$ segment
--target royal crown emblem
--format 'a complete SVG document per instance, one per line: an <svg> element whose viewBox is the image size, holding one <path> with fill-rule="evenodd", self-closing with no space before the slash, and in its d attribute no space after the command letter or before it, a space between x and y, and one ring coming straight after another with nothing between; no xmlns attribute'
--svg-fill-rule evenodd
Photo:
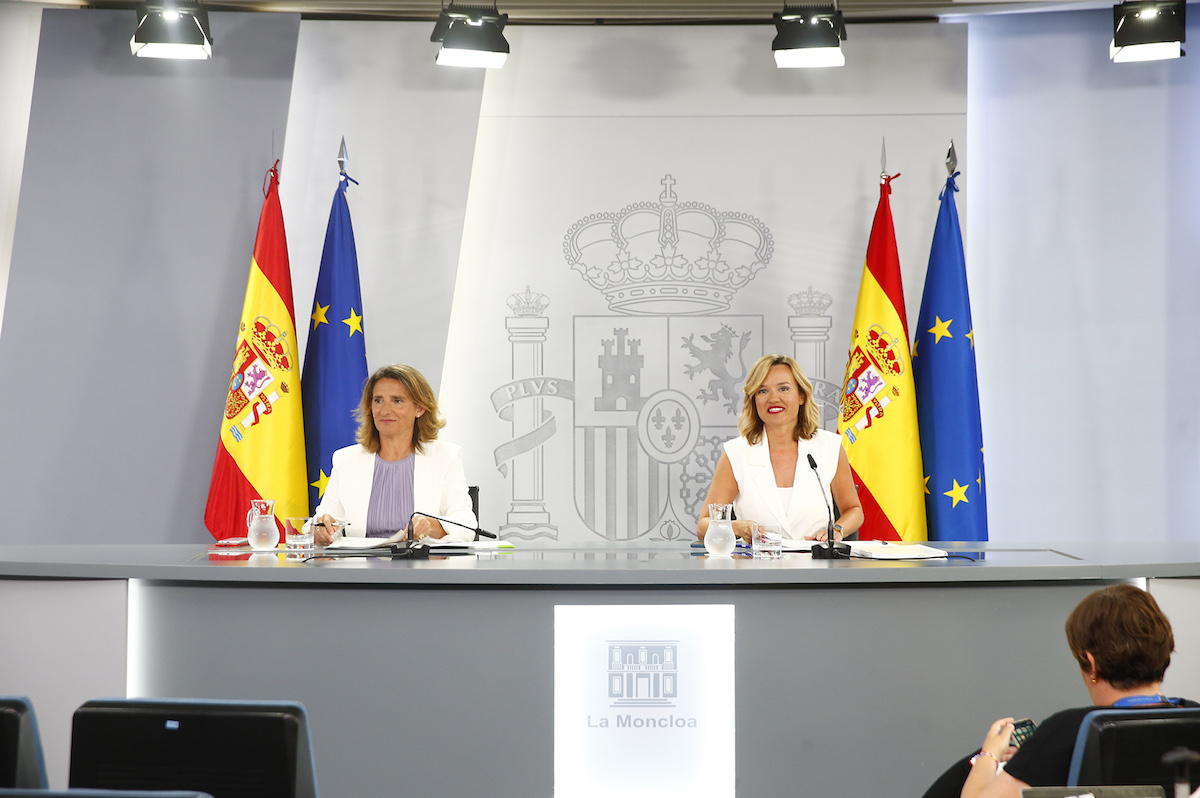
<svg viewBox="0 0 1200 798"><path fill-rule="evenodd" d="M814 290L810 285L806 290L791 294L787 301L796 316L823 316L834 301L831 294Z"/></svg>
<svg viewBox="0 0 1200 798"><path fill-rule="evenodd" d="M256 400L261 407L256 406L249 427L258 422L260 415L269 415L274 398L265 390L277 380L276 372L286 373L291 367L291 355L286 333L264 316L257 316L248 330L242 329L243 337L239 340L227 397L225 417L232 420ZM280 381L279 390L287 394L289 390L286 382Z"/></svg>
<svg viewBox="0 0 1200 798"><path fill-rule="evenodd" d="M264 316L257 316L254 321L250 334L255 348L273 369L286 371L290 369L290 348L286 339L286 333Z"/></svg>
<svg viewBox="0 0 1200 798"><path fill-rule="evenodd" d="M514 314L519 317L536 317L542 315L549 302L545 295L534 291L527 285L525 291L512 294L507 301L507 305Z"/></svg>
<svg viewBox="0 0 1200 798"><path fill-rule="evenodd" d="M668 173L661 182L664 188L657 201L631 204L618 212L591 214L573 225L564 239L564 256L571 267L605 296L611 310L625 314L652 315L685 315L710 314L727 310L735 293L751 281L773 256L773 241L767 226L749 214L719 211L699 202L680 202L673 190L674 180Z"/></svg>

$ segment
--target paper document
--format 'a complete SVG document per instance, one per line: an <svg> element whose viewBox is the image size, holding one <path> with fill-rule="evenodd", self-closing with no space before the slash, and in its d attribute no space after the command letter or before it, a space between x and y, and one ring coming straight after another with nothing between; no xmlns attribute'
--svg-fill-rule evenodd
<svg viewBox="0 0 1200 798"><path fill-rule="evenodd" d="M402 530L387 538L351 536L338 536L325 548L334 549L360 549L387 548L394 544L402 542L407 534Z"/></svg>
<svg viewBox="0 0 1200 798"><path fill-rule="evenodd" d="M426 538L420 541L420 545L427 545L432 549L453 549L475 551L487 551L506 550L515 548L512 542L491 540L468 541ZM326 548L333 549L351 549L355 550L385 548L404 541L405 534L402 530L388 538L338 537Z"/></svg>
<svg viewBox="0 0 1200 798"><path fill-rule="evenodd" d="M516 548L512 542L489 539L484 539L476 541L461 541L441 539L427 539L421 542L427 544L434 550L441 549L463 549L480 552L503 550L510 550Z"/></svg>
<svg viewBox="0 0 1200 798"><path fill-rule="evenodd" d="M917 543L896 543L880 541L849 541L852 556L857 556L875 559L927 559L944 558L948 555L946 551Z"/></svg>
<svg viewBox="0 0 1200 798"><path fill-rule="evenodd" d="M852 556L876 559L929 559L947 557L946 551L915 543L897 543L881 541L845 541L850 547ZM818 541L784 539L782 549L786 552L810 552L812 544Z"/></svg>
<svg viewBox="0 0 1200 798"><path fill-rule="evenodd" d="M799 540L784 538L782 542L782 547L784 552L810 552L812 543L817 541Z"/></svg>

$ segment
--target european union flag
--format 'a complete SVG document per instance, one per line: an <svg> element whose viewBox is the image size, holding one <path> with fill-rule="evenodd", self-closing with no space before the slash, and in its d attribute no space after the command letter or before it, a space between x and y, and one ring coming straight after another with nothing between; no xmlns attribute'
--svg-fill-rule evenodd
<svg viewBox="0 0 1200 798"><path fill-rule="evenodd" d="M925 483L929 540L984 541L988 540L982 436L973 331L960 226L954 196L956 171L948 180L940 196L941 203L935 230L913 348L913 365Z"/></svg>
<svg viewBox="0 0 1200 798"><path fill-rule="evenodd" d="M302 378L310 514L320 500L332 469L332 454L338 449L355 443L357 425L354 413L360 405L363 387L368 376L363 329L362 304L356 252L346 192L349 182L358 183L343 172L334 196L326 234L314 299Z"/></svg>

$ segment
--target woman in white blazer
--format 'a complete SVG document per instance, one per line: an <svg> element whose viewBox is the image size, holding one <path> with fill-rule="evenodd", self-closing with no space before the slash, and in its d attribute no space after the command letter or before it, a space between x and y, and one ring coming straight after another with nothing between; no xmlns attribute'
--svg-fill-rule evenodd
<svg viewBox="0 0 1200 798"><path fill-rule="evenodd" d="M703 540L709 524L708 504L734 504L737 518L733 526L738 537L750 542L752 523L777 525L785 538L817 540L827 539L828 513L825 496L832 495L840 514L832 526L837 540L857 531L864 518L853 482L848 460L837 434L820 429L820 409L812 399L813 387L797 363L789 356L769 354L759 359L751 368L744 389L744 403L739 419L740 437L725 443L698 521L697 534Z"/></svg>
<svg viewBox="0 0 1200 798"><path fill-rule="evenodd" d="M471 540L476 522L467 488L460 446L435 440L445 423L439 415L436 396L426 379L413 367L398 363L380 368L365 383L359 414L358 444L334 452L330 478L314 515L325 525L314 528L318 545L327 545L336 534L387 537L411 524L413 539L449 537L454 540ZM446 524L416 513L426 513L465 525Z"/></svg>

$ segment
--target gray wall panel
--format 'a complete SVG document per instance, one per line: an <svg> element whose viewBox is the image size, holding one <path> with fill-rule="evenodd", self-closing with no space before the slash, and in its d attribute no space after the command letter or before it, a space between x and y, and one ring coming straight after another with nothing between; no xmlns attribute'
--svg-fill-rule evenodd
<svg viewBox="0 0 1200 798"><path fill-rule="evenodd" d="M203 510L262 195L260 180L274 158L282 153L299 22L298 15L213 13L214 59L204 63L132 58L127 45L136 19L131 11L46 10L43 20L19 209L0 350L0 438L6 455L0 459L0 480L7 500L45 518L37 525L6 525L0 540L36 539L51 542L106 541L180 542L204 539Z"/></svg>
<svg viewBox="0 0 1200 798"><path fill-rule="evenodd" d="M20 609L0 614L0 689L7 694L28 696L35 709L50 788L63 790L68 784L69 755L73 712L84 702L101 696L124 696L127 678L127 580L58 580L4 579L0 581L0 607Z"/></svg>

